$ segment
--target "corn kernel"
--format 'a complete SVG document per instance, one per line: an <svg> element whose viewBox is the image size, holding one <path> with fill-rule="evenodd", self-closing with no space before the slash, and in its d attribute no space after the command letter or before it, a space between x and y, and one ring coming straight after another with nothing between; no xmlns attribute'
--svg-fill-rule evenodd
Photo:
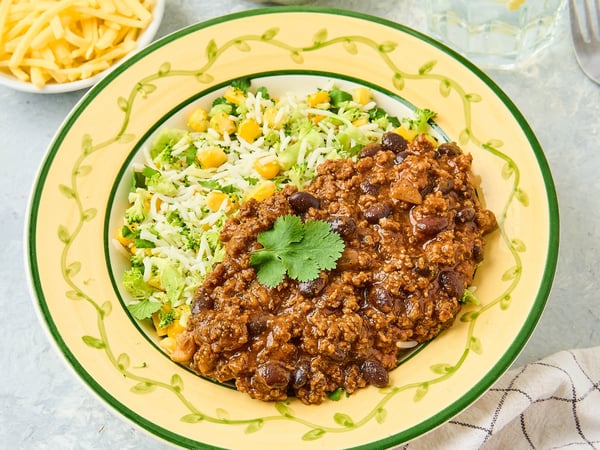
<svg viewBox="0 0 600 450"><path fill-rule="evenodd" d="M258 123L254 119L251 118L242 120L238 126L237 133L239 137L250 143L254 142L261 134L261 129Z"/></svg>
<svg viewBox="0 0 600 450"><path fill-rule="evenodd" d="M281 167L279 163L276 159L267 160L266 158L262 158L264 159L259 159L254 162L253 166L258 173L265 179L271 179L278 175L280 171Z"/></svg>
<svg viewBox="0 0 600 450"><path fill-rule="evenodd" d="M225 201L226 203L224 207L227 212L231 207L231 203L228 195L222 192L218 191L212 191L207 194L206 200L206 206L212 211L217 211L221 208Z"/></svg>
<svg viewBox="0 0 600 450"><path fill-rule="evenodd" d="M258 201L261 201L269 197L274 194L276 189L275 185L272 181L268 181L268 180L258 184L248 195L247 198L248 199L252 198Z"/></svg>
<svg viewBox="0 0 600 450"><path fill-rule="evenodd" d="M330 101L330 97L328 92L326 91L319 91L317 92L309 95L307 99L307 103L312 107L315 107L321 104L329 103Z"/></svg>
<svg viewBox="0 0 600 450"><path fill-rule="evenodd" d="M219 133L221 135L230 134L234 133L236 128L234 121L230 118L228 114L223 111L217 111L209 121L209 126Z"/></svg>
<svg viewBox="0 0 600 450"><path fill-rule="evenodd" d="M281 129L284 122L286 118L286 114L282 114L278 119L279 110L275 107L269 107L264 110L263 116L263 120L269 127L277 130Z"/></svg>
<svg viewBox="0 0 600 450"><path fill-rule="evenodd" d="M160 211L160 208L163 202L163 200L159 197L157 197L155 201L155 205L156 211ZM148 205L148 210L150 210L150 205Z"/></svg>
<svg viewBox="0 0 600 450"><path fill-rule="evenodd" d="M206 149L199 150L196 155L196 159L200 164L202 168L216 168L220 166L227 161L227 154L221 148L216 146L213 146Z"/></svg>
<svg viewBox="0 0 600 450"><path fill-rule="evenodd" d="M366 117L362 117L353 121L352 124L353 126L358 127L365 125L369 123L368 119Z"/></svg>
<svg viewBox="0 0 600 450"><path fill-rule="evenodd" d="M224 98L229 102L237 105L242 103L244 102L246 98L246 94L241 90L233 87L228 87L224 94Z"/></svg>
<svg viewBox="0 0 600 450"><path fill-rule="evenodd" d="M121 227L117 230L116 237L116 238L120 244L121 243L124 247L129 247L131 243L132 245L133 240L130 238L125 238L122 233L122 227Z"/></svg>
<svg viewBox="0 0 600 450"><path fill-rule="evenodd" d="M186 329L180 322L179 320L176 320L170 324L167 328L167 335L172 338L176 338L175 337Z"/></svg>
<svg viewBox="0 0 600 450"><path fill-rule="evenodd" d="M203 132L207 130L209 125L208 115L207 111L201 108L198 108L193 111L188 118L187 124L188 128L192 130L192 131Z"/></svg>
<svg viewBox="0 0 600 450"><path fill-rule="evenodd" d="M325 116L311 113L310 112L307 116L307 117L310 121L316 125L317 124L322 120L326 117Z"/></svg>
<svg viewBox="0 0 600 450"><path fill-rule="evenodd" d="M405 139L410 142L411 141L415 138L417 134L415 130L409 129L403 126L397 127L394 131Z"/></svg>
<svg viewBox="0 0 600 450"><path fill-rule="evenodd" d="M364 105L368 103L372 100L372 94L371 92L368 88L364 87L359 87L353 90L353 100L358 103L362 105Z"/></svg>

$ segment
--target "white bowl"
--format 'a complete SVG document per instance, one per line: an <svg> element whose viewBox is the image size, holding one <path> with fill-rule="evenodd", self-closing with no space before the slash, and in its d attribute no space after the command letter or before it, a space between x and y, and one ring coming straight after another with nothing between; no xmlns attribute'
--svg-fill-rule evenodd
<svg viewBox="0 0 600 450"><path fill-rule="evenodd" d="M111 66L91 77L75 81L63 83L50 83L40 88L29 82L24 82L6 73L0 73L0 85L24 92L49 94L56 93L62 93L80 90L88 88L94 85L107 74L129 57L152 42L163 19L165 7L165 0L156 0L154 8L152 12L153 18L147 28L142 32L137 40L137 45L135 49L128 54L111 65Z"/></svg>

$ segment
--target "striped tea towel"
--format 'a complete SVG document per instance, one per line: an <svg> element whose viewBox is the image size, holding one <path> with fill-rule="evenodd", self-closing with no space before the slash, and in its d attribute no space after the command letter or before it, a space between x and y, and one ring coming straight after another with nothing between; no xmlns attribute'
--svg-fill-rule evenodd
<svg viewBox="0 0 600 450"><path fill-rule="evenodd" d="M583 449L600 449L600 347L559 352L536 362L509 371L475 403L453 419L427 434L400 447L403 450L418 450L455 449L510 450L530 449L539 450L562 449L576 450Z"/></svg>

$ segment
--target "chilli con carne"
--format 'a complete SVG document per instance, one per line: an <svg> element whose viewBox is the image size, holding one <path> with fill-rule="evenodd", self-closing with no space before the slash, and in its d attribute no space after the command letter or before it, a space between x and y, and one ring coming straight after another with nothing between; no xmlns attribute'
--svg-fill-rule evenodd
<svg viewBox="0 0 600 450"><path fill-rule="evenodd" d="M400 350L428 341L452 324L459 310L465 290L472 282L476 267L483 259L484 235L496 229L494 214L482 206L476 194L471 167L472 158L453 143L444 143L436 147L424 134L409 143L397 133L385 133L380 143L366 144L356 161L349 159L328 160L319 166L316 177L301 191L290 185L263 201L248 200L240 208L238 214L228 219L220 234L227 253L196 291L187 330L178 337L178 344L190 358L189 365L196 373L221 381L235 381L237 388L255 398L267 401L282 400L292 394L306 404L319 404L331 393L341 388L349 394L368 385L383 387L389 384L389 371L396 367ZM300 282L287 278L275 288L268 288L258 282L255 269L249 264L250 255L261 247L257 240L258 233L271 229L277 218L289 214L296 214L303 220L324 220L344 239L345 248L335 270L324 271L313 281Z"/></svg>

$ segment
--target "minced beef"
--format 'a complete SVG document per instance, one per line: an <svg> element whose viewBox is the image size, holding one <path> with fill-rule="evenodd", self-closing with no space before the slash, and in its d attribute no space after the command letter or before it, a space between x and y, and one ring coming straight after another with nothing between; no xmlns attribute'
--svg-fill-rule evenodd
<svg viewBox="0 0 600 450"><path fill-rule="evenodd" d="M474 187L470 156L453 143L445 143L436 148L423 136L409 144L396 136L385 136L381 143L367 144L356 160L330 160L321 165L314 180L301 192L290 186L261 202L250 200L242 205L237 215L226 222L220 236L226 247L226 255L197 290L186 338L196 349L189 366L199 374L224 382L233 380L239 390L261 400L283 400L292 394L306 404L319 404L331 392L341 388L350 393L368 385L383 387L388 384L388 372L396 367L400 350L427 341L452 324L461 307L460 301L483 257L484 235L497 227L493 214L481 206ZM250 254L261 247L257 240L258 233L271 229L276 219L287 214L296 214L304 220L317 219L328 221L345 242L345 249L334 270L322 273L316 280L301 283L288 278L276 288L267 288L257 281L255 269L249 265Z"/></svg>

